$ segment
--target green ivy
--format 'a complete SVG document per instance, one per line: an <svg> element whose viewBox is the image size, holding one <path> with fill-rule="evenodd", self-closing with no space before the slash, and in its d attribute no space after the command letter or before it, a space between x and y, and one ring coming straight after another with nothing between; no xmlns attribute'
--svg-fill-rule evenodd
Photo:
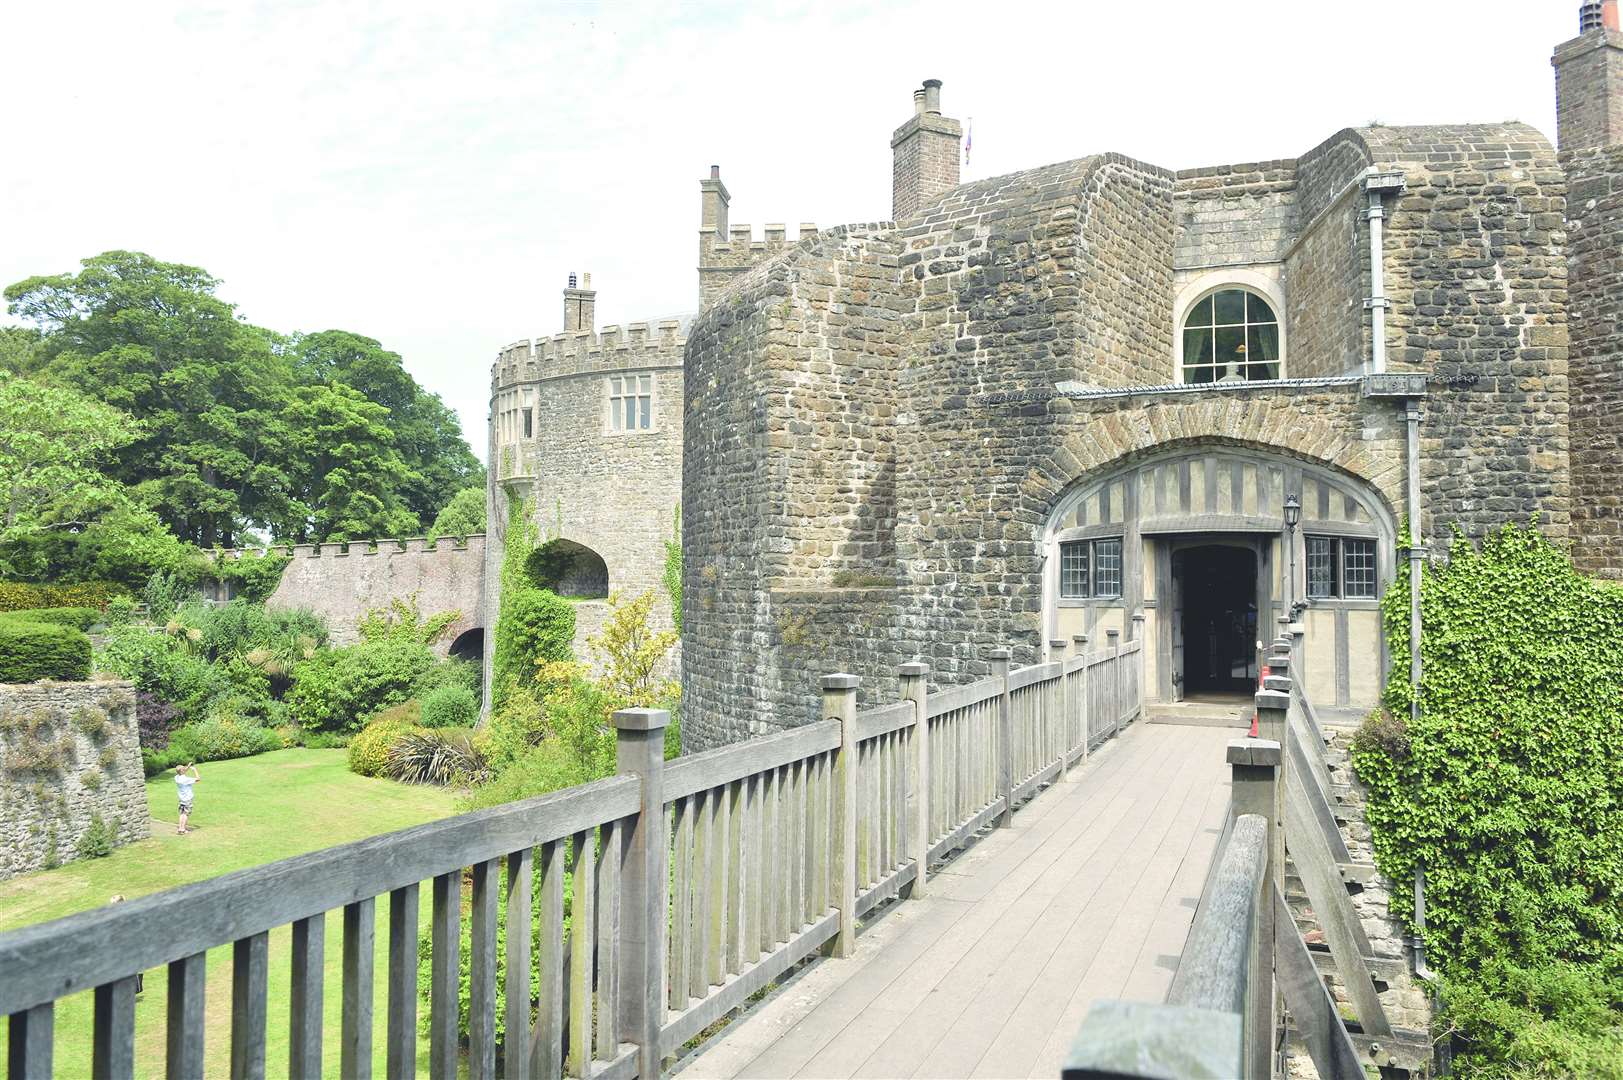
<svg viewBox="0 0 1623 1080"><path fill-rule="evenodd" d="M1459 1075L1477 1077L1596 1075L1593 1062L1623 1060L1623 1009L1613 992L1623 977L1623 589L1586 579L1536 528L1507 526L1476 545L1457 533L1448 565L1429 571L1422 582L1420 716L1411 722L1407 664L1396 664L1384 696L1385 710L1368 719L1354 739L1352 760L1369 793L1367 812L1377 864L1392 879L1405 883L1423 863L1427 881L1426 945L1445 978L1445 1018L1465 1042ZM1402 566L1381 604L1390 656L1409 656L1409 568Z"/></svg>
<svg viewBox="0 0 1623 1080"><path fill-rule="evenodd" d="M670 599L673 625L679 636L683 631L683 617L681 521L681 512L679 504L673 512L673 538L665 541L665 558L663 572L663 583Z"/></svg>

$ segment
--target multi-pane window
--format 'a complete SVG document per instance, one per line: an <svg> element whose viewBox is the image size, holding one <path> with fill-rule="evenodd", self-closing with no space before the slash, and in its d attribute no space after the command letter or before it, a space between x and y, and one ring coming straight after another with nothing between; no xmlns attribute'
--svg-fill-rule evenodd
<svg viewBox="0 0 1623 1080"><path fill-rule="evenodd" d="M1307 594L1313 598L1373 599L1377 594L1376 548L1374 539L1347 538L1307 535L1305 539Z"/></svg>
<svg viewBox="0 0 1623 1080"><path fill-rule="evenodd" d="M1279 329L1276 313L1263 298L1247 290L1235 288L1220 290L1202 299L1191 308L1181 330L1183 346L1181 380L1186 383L1212 383L1232 376L1246 380L1275 379L1280 378Z"/></svg>
<svg viewBox="0 0 1623 1080"><path fill-rule="evenodd" d="M1060 546L1060 593L1062 598L1111 598L1120 596L1122 589L1122 541L1119 537L1089 541L1064 542Z"/></svg>
<svg viewBox="0 0 1623 1080"><path fill-rule="evenodd" d="M652 374L610 376L608 380L610 427L612 431L625 431L648 430L652 425Z"/></svg>

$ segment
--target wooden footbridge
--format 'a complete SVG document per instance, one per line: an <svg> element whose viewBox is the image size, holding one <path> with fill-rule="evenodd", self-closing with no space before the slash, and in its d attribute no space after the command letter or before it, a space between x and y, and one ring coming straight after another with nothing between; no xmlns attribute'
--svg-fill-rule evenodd
<svg viewBox="0 0 1623 1080"><path fill-rule="evenodd" d="M859 711L855 676L825 677L823 721L711 752L662 761L664 712L636 709L617 714L617 777L240 872L0 936L0 1012L8 1015L8 1075L125 1077L137 1072L135 992L140 973L164 968L164 1068L169 1077L203 1076L213 1040L228 1040L231 1076L413 1076L418 1064L420 952L427 951L427 1069L435 1078L654 1077L674 1069L700 1076L999 1076L1124 1075L1120 1054L1145 1062L1168 1050L1166 1032L1199 1029L1225 1074L1263 1075L1278 1061L1271 904L1286 811L1278 740L1226 745L1236 732L1142 724L1142 641L1109 644L1013 671L1005 650L980 682L929 693L924 664L903 665L901 701ZM1303 1017L1320 1075L1360 1075L1356 1051L1312 968L1288 1007ZM80 992L94 995L94 1044L85 1060L55 1053L55 1003ZM229 1021L205 1014L207 950L231 945ZM284 983L267 975L268 935L291 932L292 965ZM1265 734L1284 735L1287 695L1259 695ZM268 1016L286 1017L286 1059L267 1060ZM1115 1015L1115 999L1157 1003L1172 1013ZM420 942L419 902L429 882L428 932ZM1359 946L1336 938L1338 961L1355 962ZM329 976L327 949L342 955Z"/></svg>

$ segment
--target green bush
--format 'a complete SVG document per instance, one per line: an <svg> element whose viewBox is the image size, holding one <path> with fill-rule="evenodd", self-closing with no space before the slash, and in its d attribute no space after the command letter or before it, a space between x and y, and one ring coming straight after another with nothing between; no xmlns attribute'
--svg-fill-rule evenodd
<svg viewBox="0 0 1623 1080"><path fill-rule="evenodd" d="M433 690L421 698L421 725L431 728L471 727L479 717L479 702L472 690L457 685L445 685Z"/></svg>
<svg viewBox="0 0 1623 1080"><path fill-rule="evenodd" d="M179 710L184 722L196 722L206 719L210 703L233 689L225 671L192 652L188 640L136 626L126 626L110 631L106 644L96 660L98 669L129 680L141 691L149 692Z"/></svg>
<svg viewBox="0 0 1623 1080"><path fill-rule="evenodd" d="M526 586L504 593L501 599L493 661L493 686L499 688L507 685L509 680L529 681L539 663L566 661L571 658L576 619L574 606L547 590Z"/></svg>
<svg viewBox="0 0 1623 1080"><path fill-rule="evenodd" d="M89 824L77 843L77 854L82 858L105 857L111 853L116 843L116 830L98 813L93 813Z"/></svg>
<svg viewBox="0 0 1623 1080"><path fill-rule="evenodd" d="M345 732L359 730L366 717L381 709L408 700L419 678L436 663L433 655L427 646L403 637L388 637L339 649L323 651L294 668L294 684L286 699L294 720L307 730Z"/></svg>
<svg viewBox="0 0 1623 1080"><path fill-rule="evenodd" d="M479 663L453 658L439 660L419 678L414 689L415 694L422 697L441 687L459 687L467 690L479 697L482 685L482 667Z"/></svg>
<svg viewBox="0 0 1623 1080"><path fill-rule="evenodd" d="M348 747L348 764L351 771L359 775L373 777L383 776L388 760L388 752L394 742L415 729L414 725L398 718L373 720L350 740Z"/></svg>
<svg viewBox="0 0 1623 1080"><path fill-rule="evenodd" d="M1472 1080L1523 1080L1527 1078L1581 1077L1599 1080L1623 1080L1623 971L1557 961L1529 968L1494 963L1464 979L1444 979L1444 1021L1454 1032L1463 1050L1451 1075Z"/></svg>
<svg viewBox="0 0 1623 1080"><path fill-rule="evenodd" d="M87 679L90 673L91 645L85 634L71 627L0 619L0 683L26 683L44 680L74 681Z"/></svg>
<svg viewBox="0 0 1623 1080"><path fill-rule="evenodd" d="M1585 1046L1597 1023L1572 1023L1565 1002L1611 991L1587 983L1623 969L1623 591L1576 574L1567 556L1532 529L1504 528L1476 546L1458 536L1448 564L1423 579L1421 713L1410 722L1407 665L1396 665L1385 695L1386 716L1372 717L1354 739L1353 762L1369 793L1367 813L1378 865L1393 880L1409 881L1419 863L1427 870L1427 943L1445 977L1455 1022L1466 1025L1475 1076L1508 1075L1512 1043L1527 1051L1527 1039L1500 1039L1494 1030L1539 1032L1527 1038L1579 1041L1558 1050L1564 1061L1615 1051L1615 1034ZM1407 566L1382 602L1389 654L1409 654ZM1608 1023L1623 1028L1623 1013L1614 1003Z"/></svg>
<svg viewBox="0 0 1623 1080"><path fill-rule="evenodd" d="M68 626L82 631L87 630L102 620L101 612L96 608L80 606L38 609L29 609L0 613L0 620L40 623L53 625Z"/></svg>
<svg viewBox="0 0 1623 1080"><path fill-rule="evenodd" d="M291 558L286 554L270 551L262 555L246 553L237 558L224 558L218 552L212 556L211 568L214 575L219 581L235 586L237 598L255 604L263 603L276 589Z"/></svg>
<svg viewBox="0 0 1623 1080"><path fill-rule="evenodd" d="M167 750L163 752L171 766L193 762L219 761L249 756L282 748L282 742L275 732L230 718L225 718L186 725L172 732Z"/></svg>
<svg viewBox="0 0 1623 1080"><path fill-rule="evenodd" d="M112 582L84 582L76 584L60 585L19 582L0 582L0 612L76 606L85 606L100 609L115 597L127 595L127 589Z"/></svg>

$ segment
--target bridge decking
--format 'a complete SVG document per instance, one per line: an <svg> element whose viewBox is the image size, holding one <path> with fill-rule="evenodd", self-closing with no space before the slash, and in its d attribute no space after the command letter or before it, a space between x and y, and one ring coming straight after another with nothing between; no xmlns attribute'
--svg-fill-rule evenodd
<svg viewBox="0 0 1623 1080"><path fill-rule="evenodd" d="M1012 827L994 832L932 879L929 898L895 904L863 930L855 957L821 962L723 1033L682 1069L682 1077L1054 1077L1091 1002L1105 998L1164 1001L1228 806L1229 774L1223 748L1236 729L1136 724L1014 816Z"/></svg>

